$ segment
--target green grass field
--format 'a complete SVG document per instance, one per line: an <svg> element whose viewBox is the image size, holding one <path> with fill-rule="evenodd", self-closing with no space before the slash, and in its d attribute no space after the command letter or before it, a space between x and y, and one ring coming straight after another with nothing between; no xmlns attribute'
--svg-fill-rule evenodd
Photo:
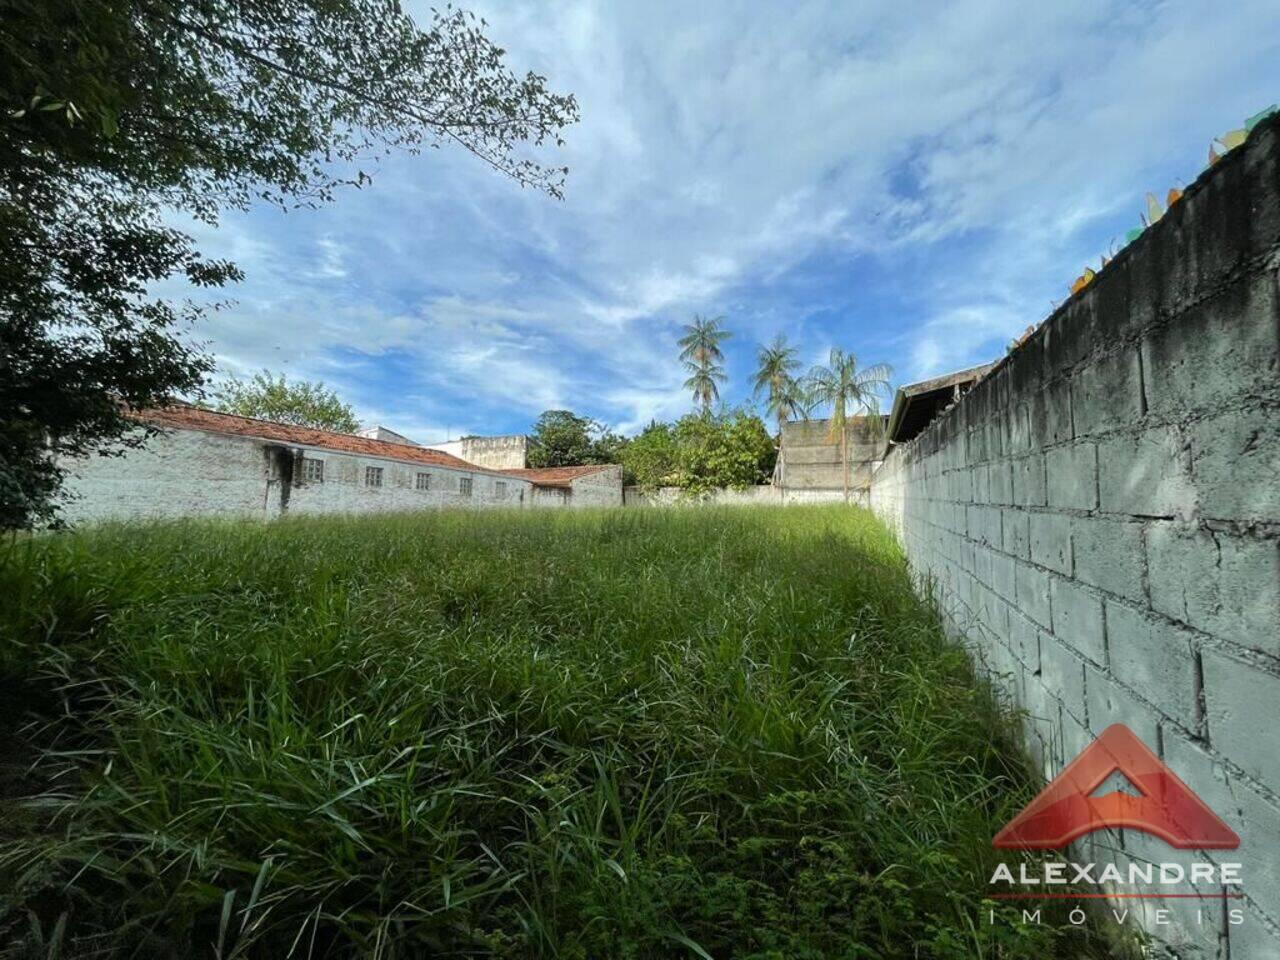
<svg viewBox="0 0 1280 960"><path fill-rule="evenodd" d="M0 792L39 794L9 809L0 861L0 937L35 956L476 956L577 958L1076 957L1083 947L1050 925L988 924L982 897L994 858L989 838L1032 794L1002 716L927 607L913 598L901 552L869 513L845 508L705 509L443 514L125 526L7 541L0 549L1 630L9 728L25 717L7 761L28 771Z"/></svg>

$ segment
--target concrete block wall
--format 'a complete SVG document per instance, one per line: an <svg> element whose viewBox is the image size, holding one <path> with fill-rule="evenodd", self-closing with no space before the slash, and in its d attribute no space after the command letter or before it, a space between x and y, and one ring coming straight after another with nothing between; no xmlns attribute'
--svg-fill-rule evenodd
<svg viewBox="0 0 1280 960"><path fill-rule="evenodd" d="M1108 724L1125 722L1242 837L1235 851L1179 851L1134 830L1093 835L1084 853L1094 859L1207 860L1243 863L1244 923L1230 924L1221 900L1149 900L1137 914L1175 956L1266 960L1280 957L1280 245L1280 121L1270 121L1201 178L1173 208L961 400L911 443L893 448L871 483L871 506L898 532L914 572L939 601L950 628L968 644L981 668L1026 714L1029 746L1050 779Z"/></svg>
<svg viewBox="0 0 1280 960"><path fill-rule="evenodd" d="M783 424L775 483L790 491L843 491L845 471L842 462L839 435L832 437L829 419L793 421ZM873 471L883 457L886 444L883 428L877 429L867 416L850 417L845 428L848 434L846 445L848 482L852 490L864 490L868 487Z"/></svg>

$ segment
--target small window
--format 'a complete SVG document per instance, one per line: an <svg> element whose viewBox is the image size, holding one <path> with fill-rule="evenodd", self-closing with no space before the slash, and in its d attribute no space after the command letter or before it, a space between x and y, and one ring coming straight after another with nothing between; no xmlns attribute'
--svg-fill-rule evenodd
<svg viewBox="0 0 1280 960"><path fill-rule="evenodd" d="M420 491L429 491L431 486L430 482L431 478L430 473L424 473L420 472L416 474L415 488Z"/></svg>
<svg viewBox="0 0 1280 960"><path fill-rule="evenodd" d="M459 479L459 492L461 496L470 497L472 494L473 480L467 476Z"/></svg>
<svg viewBox="0 0 1280 960"><path fill-rule="evenodd" d="M365 485L371 487L381 487L383 484L383 476L384 470L380 467L366 467L365 474Z"/></svg>
<svg viewBox="0 0 1280 960"><path fill-rule="evenodd" d="M318 459L308 458L303 458L303 477L304 483L322 483L324 478L324 461Z"/></svg>
<svg viewBox="0 0 1280 960"><path fill-rule="evenodd" d="M496 497L501 499L506 497L507 491L507 483L504 481L495 481L495 491Z"/></svg>

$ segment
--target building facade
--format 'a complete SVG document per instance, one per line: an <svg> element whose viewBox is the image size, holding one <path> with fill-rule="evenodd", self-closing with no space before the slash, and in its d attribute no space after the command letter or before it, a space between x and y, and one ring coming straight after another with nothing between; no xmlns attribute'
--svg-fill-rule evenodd
<svg viewBox="0 0 1280 960"><path fill-rule="evenodd" d="M585 472L568 478L555 471L486 469L437 450L403 443L287 425L182 406L137 413L141 425L157 430L142 447L114 456L94 456L69 463L60 516L72 524L109 520L206 516L270 518L289 513L359 513L451 507L518 507L622 504L621 470L615 467L571 468Z"/></svg>
<svg viewBox="0 0 1280 960"><path fill-rule="evenodd" d="M532 494L534 505L576 506L620 506L623 502L623 470L619 465L599 465L550 468L504 470L505 474L528 481L533 485Z"/></svg>
<svg viewBox="0 0 1280 960"><path fill-rule="evenodd" d="M847 418L845 429L847 436L844 448L847 460L842 459L842 446L838 432L833 436L830 420L801 420L783 424L778 457L774 475L774 486L779 488L779 496L801 502L818 502L843 498L846 476L851 500L866 503L872 475L883 459L886 446L883 417L857 416Z"/></svg>
<svg viewBox="0 0 1280 960"><path fill-rule="evenodd" d="M441 443L429 444L428 448L440 451L477 466L501 470L526 468L527 464L528 442L526 435L512 435L484 436L469 437Z"/></svg>

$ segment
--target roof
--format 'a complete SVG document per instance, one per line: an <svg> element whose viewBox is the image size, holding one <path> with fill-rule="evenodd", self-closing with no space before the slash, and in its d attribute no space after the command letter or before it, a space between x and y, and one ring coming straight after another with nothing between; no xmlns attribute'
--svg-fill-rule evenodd
<svg viewBox="0 0 1280 960"><path fill-rule="evenodd" d="M615 465L586 465L578 466L543 468L516 468L500 470L501 473L528 480L538 486L569 488L574 480L614 468Z"/></svg>
<svg viewBox="0 0 1280 960"><path fill-rule="evenodd" d="M130 413L133 418L161 427L201 431L216 434L248 437L281 443L429 465L490 475L500 475L502 471L481 468L452 455L436 450L342 433L217 412L186 405L164 407Z"/></svg>
<svg viewBox="0 0 1280 960"><path fill-rule="evenodd" d="M896 391L888 425L888 436L895 442L903 442L914 437L946 407L954 400L957 389L966 390L981 379L994 368L995 363L987 363L899 387Z"/></svg>

